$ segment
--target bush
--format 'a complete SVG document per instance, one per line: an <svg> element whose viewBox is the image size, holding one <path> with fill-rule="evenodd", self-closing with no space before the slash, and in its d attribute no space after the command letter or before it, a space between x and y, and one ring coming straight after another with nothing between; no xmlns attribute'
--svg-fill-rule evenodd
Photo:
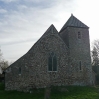
<svg viewBox="0 0 99 99"><path fill-rule="evenodd" d="M0 90L4 90L4 83L0 83Z"/></svg>
<svg viewBox="0 0 99 99"><path fill-rule="evenodd" d="M96 77L96 82L99 86L99 74L97 74Z"/></svg>

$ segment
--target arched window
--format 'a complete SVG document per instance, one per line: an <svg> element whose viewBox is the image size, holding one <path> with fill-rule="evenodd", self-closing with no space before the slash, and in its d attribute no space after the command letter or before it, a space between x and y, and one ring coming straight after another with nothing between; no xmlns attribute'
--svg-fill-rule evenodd
<svg viewBox="0 0 99 99"><path fill-rule="evenodd" d="M48 63L48 71L57 71L57 58L54 52L52 52L49 54Z"/></svg>

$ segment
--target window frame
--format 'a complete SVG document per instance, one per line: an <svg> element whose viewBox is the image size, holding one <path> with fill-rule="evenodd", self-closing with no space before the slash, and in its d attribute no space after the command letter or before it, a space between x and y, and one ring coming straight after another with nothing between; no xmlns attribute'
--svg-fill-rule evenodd
<svg viewBox="0 0 99 99"><path fill-rule="evenodd" d="M82 35L80 31L78 31L77 36L77 37L80 41L82 39Z"/></svg>
<svg viewBox="0 0 99 99"><path fill-rule="evenodd" d="M83 61L79 60L79 71L82 71L82 62Z"/></svg>
<svg viewBox="0 0 99 99"><path fill-rule="evenodd" d="M48 62L47 71L50 72L57 72L58 69L57 64L57 57L55 53L54 52L50 52L48 56ZM51 68L53 69L49 70L49 58L51 55L52 61L52 67ZM53 58L56 57L56 70L53 70L54 66L53 65L54 63ZM54 53L54 55L52 55L50 54Z"/></svg>
<svg viewBox="0 0 99 99"><path fill-rule="evenodd" d="M22 68L20 66L18 69L18 74L21 75L22 73Z"/></svg>

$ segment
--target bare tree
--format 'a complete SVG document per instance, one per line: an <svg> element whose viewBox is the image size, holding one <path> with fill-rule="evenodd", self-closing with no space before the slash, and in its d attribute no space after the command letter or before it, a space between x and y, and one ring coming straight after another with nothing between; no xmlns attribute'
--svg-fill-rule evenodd
<svg viewBox="0 0 99 99"><path fill-rule="evenodd" d="M96 74L96 81L98 85L99 83L99 40L95 40L93 44L92 55L92 68L93 70Z"/></svg>
<svg viewBox="0 0 99 99"><path fill-rule="evenodd" d="M2 70L4 70L9 66L7 65L9 64L7 60L6 62L3 58L3 55L1 51L1 48L0 50L0 68L1 66Z"/></svg>
<svg viewBox="0 0 99 99"><path fill-rule="evenodd" d="M0 48L0 63L2 60L2 53Z"/></svg>
<svg viewBox="0 0 99 99"><path fill-rule="evenodd" d="M97 65L98 67L99 63L99 40L95 40L93 44L92 55L92 65L95 66Z"/></svg>

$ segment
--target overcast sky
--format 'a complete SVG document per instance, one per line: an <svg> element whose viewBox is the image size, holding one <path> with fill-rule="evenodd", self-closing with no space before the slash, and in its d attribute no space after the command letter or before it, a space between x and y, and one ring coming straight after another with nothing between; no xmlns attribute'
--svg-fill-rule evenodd
<svg viewBox="0 0 99 99"><path fill-rule="evenodd" d="M55 24L54 25L58 31L59 31L71 15L71 13L80 20L91 28L89 29L90 33L90 39L91 43L94 39L99 39L99 10L99 5L98 0L0 0L0 47L2 51L4 59L10 61L8 62L13 62L16 60L28 51L32 46L43 34L51 24Z"/></svg>

